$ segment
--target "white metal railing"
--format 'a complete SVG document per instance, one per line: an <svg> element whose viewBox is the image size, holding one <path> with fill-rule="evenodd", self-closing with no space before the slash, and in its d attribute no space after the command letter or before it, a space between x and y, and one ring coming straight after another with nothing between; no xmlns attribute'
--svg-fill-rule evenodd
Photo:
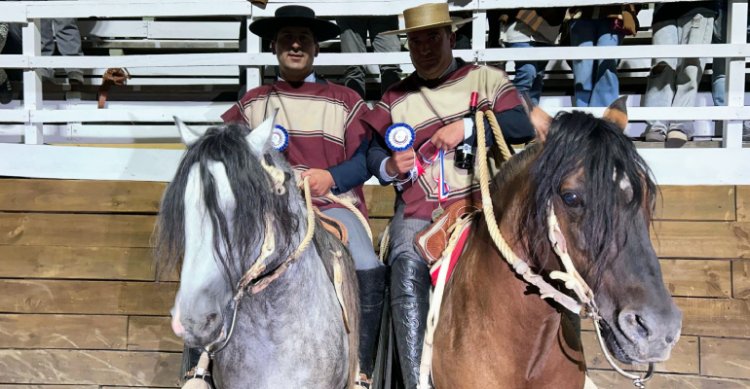
<svg viewBox="0 0 750 389"><path fill-rule="evenodd" d="M217 122L228 104L161 103L152 108L127 104L112 104L108 110L97 110L94 102L82 102L56 109L45 108L37 69L60 68L102 69L112 67L126 67L133 70L165 68L249 66L246 83L251 87L261 83L260 66L277 64L274 55L260 52L260 38L248 33L248 50L243 53L171 54L67 57L44 57L40 55L39 19L60 17L95 18L234 16L251 19L272 15L278 7L290 3L273 1L263 10L244 0L137 0L126 2L81 0L83 1L1 2L0 21L23 23L23 55L0 55L0 67L24 69L24 102L18 109L0 109L0 126L23 126L23 145L0 144L0 175L16 175L107 178L154 179L152 174L125 168L130 173L84 173L50 171L61 167L51 164L43 168L38 162L28 161L29 166L21 168L19 163L41 152L41 158L55 160L60 152L71 162L71 155L83 155L91 150L60 148L31 148L45 142L45 124L62 123L75 139L74 131L98 123L109 123L111 128L125 129L124 123L133 125L171 122L175 114L188 122L203 123ZM542 59L559 60L606 58L637 59L660 57L692 58L698 53L712 57L728 58L726 107L665 108L635 107L629 109L630 120L671 119L724 121L723 147L730 150L642 150L662 183L718 183L735 182L750 183L750 173L733 172L725 167L739 163L750 167L750 150L741 148L742 120L750 120L750 108L744 105L745 63L750 54L750 47L745 40L747 0L729 0L727 43L710 45L641 45L610 47L553 47L542 50L485 48L486 10L577 5L600 5L617 3L610 0L473 0L461 5L451 4L453 11L471 11L474 15L472 49L455 51L456 55L469 61L526 60ZM423 0L385 1L372 0L352 2L337 0L305 1L321 16L360 15L394 15L409 7L421 4ZM323 53L315 61L316 66L327 65L409 63L408 52L394 53L343 54ZM706 151L714 162L709 166L692 158ZM132 150L126 159L133 161L142 150ZM729 171L730 175L713 171L712 166ZM85 163L91 157L83 157L80 168L86 171ZM11 162L4 155L13 155L18 159ZM102 154L116 155L114 151L102 150ZM140 131L133 131L136 143ZM629 3L649 3L641 0L634 0ZM587 109L598 114L601 109Z"/></svg>

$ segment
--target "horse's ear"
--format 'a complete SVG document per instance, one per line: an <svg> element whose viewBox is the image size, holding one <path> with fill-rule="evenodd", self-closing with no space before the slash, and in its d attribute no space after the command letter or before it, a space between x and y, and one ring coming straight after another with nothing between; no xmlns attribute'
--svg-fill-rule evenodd
<svg viewBox="0 0 750 389"><path fill-rule="evenodd" d="M184 144L190 146L196 142L202 135L202 134L193 129L188 126L176 116L173 116L174 120Z"/></svg>
<svg viewBox="0 0 750 389"><path fill-rule="evenodd" d="M605 110L602 118L611 122L618 126L621 130L625 130L628 124L627 108L626 104L627 96L622 96L617 99Z"/></svg>
<svg viewBox="0 0 750 389"><path fill-rule="evenodd" d="M276 109L269 117L256 128L251 131L245 138L254 152L259 155L265 153L270 146L270 140L272 133L276 116L279 109Z"/></svg>
<svg viewBox="0 0 750 389"><path fill-rule="evenodd" d="M552 117L538 106L533 104L527 93L520 93L523 103L526 107L531 123L536 131L537 139L541 142L545 141L552 121Z"/></svg>

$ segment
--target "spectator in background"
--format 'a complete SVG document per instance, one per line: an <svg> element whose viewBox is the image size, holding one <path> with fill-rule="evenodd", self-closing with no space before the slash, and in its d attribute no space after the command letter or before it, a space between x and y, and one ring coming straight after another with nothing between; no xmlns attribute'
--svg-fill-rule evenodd
<svg viewBox="0 0 750 389"><path fill-rule="evenodd" d="M726 106L726 69L727 63L726 58L713 58L712 69L712 98L714 106ZM716 19L714 21L714 29L712 37L712 43L726 43L727 14L728 8L728 2L722 1L718 10ZM750 121L745 120L743 124L742 140L746 142L750 142ZM748 28L748 33L745 41L750 42L750 15L749 13L747 18Z"/></svg>
<svg viewBox="0 0 750 389"><path fill-rule="evenodd" d="M624 35L634 35L639 27L636 16L637 10L634 5L613 5L615 6L573 7L568 9L570 42L572 46L618 46L621 42ZM572 65L575 82L575 107L606 107L619 96L619 82L617 74L617 59L603 59L595 60L573 60Z"/></svg>
<svg viewBox="0 0 750 389"><path fill-rule="evenodd" d="M503 40L505 47L514 48L547 47L555 44L560 31L560 27L565 15L565 8L544 8L540 9L524 9L511 12L505 23L505 32ZM519 92L527 94L534 104L538 106L543 86L544 71L548 60L533 61L515 61L515 75L513 82Z"/></svg>
<svg viewBox="0 0 750 389"><path fill-rule="evenodd" d="M10 81L5 70L0 67L0 104L9 104L12 100L12 90ZM5 46L9 33L9 23L0 23L0 54Z"/></svg>
<svg viewBox="0 0 750 389"><path fill-rule="evenodd" d="M719 1L701 1L699 2L665 3L656 5L652 24L654 45L677 44L709 44L712 39L715 19L720 6ZM655 58L647 82L647 89L642 102L642 106L653 107L690 107L695 106L699 83L705 68L706 58ZM650 142L666 142L666 147L674 148L684 146L692 132L692 126L686 121L657 121L649 121L643 138Z"/></svg>
<svg viewBox="0 0 750 389"><path fill-rule="evenodd" d="M0 23L0 54L22 54L22 34L21 25L17 23ZM11 87L11 80L20 80L22 77L22 69L0 69L0 103L7 104L12 100L13 94Z"/></svg>
<svg viewBox="0 0 750 389"><path fill-rule="evenodd" d="M82 56L81 36L75 19L69 18L59 18L57 19L42 19L41 24L41 54L44 56L50 56L54 55L55 47L62 56ZM73 86L80 86L83 82L83 74L81 70L76 68L65 69L69 83ZM54 76L54 69L46 69L42 73L43 78L52 79Z"/></svg>
<svg viewBox="0 0 750 389"><path fill-rule="evenodd" d="M398 29L398 16L356 16L354 17L342 17L336 18L336 22L341 30L341 51L347 53L362 53L367 52L366 43L368 35L375 52L397 52L401 50L401 44L397 35L382 35L381 32ZM344 77L344 85L354 90L364 99L366 94L365 81L365 67L361 65L347 67ZM381 89L381 95L393 84L399 81L401 69L398 65L380 65Z"/></svg>

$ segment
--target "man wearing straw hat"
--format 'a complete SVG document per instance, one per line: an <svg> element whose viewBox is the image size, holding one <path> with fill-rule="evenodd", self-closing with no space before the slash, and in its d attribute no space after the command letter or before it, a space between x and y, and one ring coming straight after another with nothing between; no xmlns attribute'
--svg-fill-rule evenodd
<svg viewBox="0 0 750 389"><path fill-rule="evenodd" d="M280 141L273 146L283 153L295 170L303 177L309 177L315 205L327 216L346 225L349 247L355 262L360 294L360 380L365 381L372 375L375 343L378 334L384 296L385 268L374 253L372 242L364 226L353 212L324 197L328 192L349 200L367 217L362 185L370 176L366 166L366 151L369 144L369 132L359 120L369 109L357 93L346 87L330 83L316 76L312 64L319 51L319 42L334 38L339 35L339 27L328 21L316 18L313 9L297 5L287 5L277 9L274 17L255 20L249 27L251 32L270 41L272 50L278 59L279 75L275 82L249 90L235 106L222 115L224 122L243 122L254 128L261 124L268 116L278 109L274 139Z"/></svg>
<svg viewBox="0 0 750 389"><path fill-rule="evenodd" d="M390 227L391 305L397 348L406 388L417 388L422 345L429 304L430 273L424 257L415 246L415 235L427 227L453 204L478 198L478 182L466 167L455 163L454 150L461 142L473 144L473 121L465 117L476 91L478 110L490 110L494 113L508 142L516 144L529 141L536 135L518 93L503 71L494 68L469 64L451 54L456 38L452 28L469 20L451 21L447 3L421 5L404 11L405 29L386 33L406 33L411 60L416 71L386 92L381 101L362 119L374 132L368 156L368 168L378 177L382 184L393 183L397 185L396 211ZM493 138L487 124L488 140Z"/></svg>

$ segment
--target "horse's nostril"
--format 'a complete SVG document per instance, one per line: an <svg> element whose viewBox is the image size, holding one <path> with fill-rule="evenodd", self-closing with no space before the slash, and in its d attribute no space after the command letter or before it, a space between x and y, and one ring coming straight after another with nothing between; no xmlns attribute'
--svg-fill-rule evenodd
<svg viewBox="0 0 750 389"><path fill-rule="evenodd" d="M208 323L212 323L217 320L218 315L216 313L212 313L208 315L206 319Z"/></svg>
<svg viewBox="0 0 750 389"><path fill-rule="evenodd" d="M639 315L636 315L635 317L637 324L637 328L639 335L645 338L648 338L650 332L647 324L643 317Z"/></svg>
<svg viewBox="0 0 750 389"><path fill-rule="evenodd" d="M666 336L665 339L666 343L668 344L672 344L674 341L674 337L670 336Z"/></svg>

